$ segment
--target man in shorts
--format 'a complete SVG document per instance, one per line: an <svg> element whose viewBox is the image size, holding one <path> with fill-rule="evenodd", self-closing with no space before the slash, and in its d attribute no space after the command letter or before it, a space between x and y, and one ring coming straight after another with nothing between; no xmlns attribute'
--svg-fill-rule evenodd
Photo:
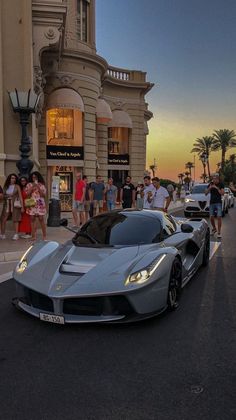
<svg viewBox="0 0 236 420"><path fill-rule="evenodd" d="M93 214L95 215L103 212L103 206L105 198L105 186L100 175L97 175L96 180L96 182L92 183L91 186L91 199L93 202Z"/></svg>
<svg viewBox="0 0 236 420"><path fill-rule="evenodd" d="M113 178L109 178L108 181L108 183L106 187L105 193L107 206L107 210L110 211L114 210L116 208L117 194L118 191L116 186L113 183Z"/></svg>
<svg viewBox="0 0 236 420"><path fill-rule="evenodd" d="M210 194L210 219L212 227L212 231L211 234L214 235L217 231L217 239L221 239L222 214L222 197L224 194L224 184L220 182L219 176L220 175L217 174L213 175L212 180L208 186L205 192L206 196L209 192ZM217 228L219 229L216 229L215 220L215 214L217 217Z"/></svg>
<svg viewBox="0 0 236 420"><path fill-rule="evenodd" d="M72 212L74 221L74 225L77 227L84 223L85 219L84 214L84 204L86 187L85 183L82 179L82 175L79 171L76 175L75 193Z"/></svg>

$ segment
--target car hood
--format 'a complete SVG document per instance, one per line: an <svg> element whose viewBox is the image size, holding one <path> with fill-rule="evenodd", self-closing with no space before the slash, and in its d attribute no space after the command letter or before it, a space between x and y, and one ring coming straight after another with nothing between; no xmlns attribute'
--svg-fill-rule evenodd
<svg viewBox="0 0 236 420"><path fill-rule="evenodd" d="M111 293L115 291L123 290L124 282L133 266L146 254L158 248L157 244L153 245L138 246L138 245L119 248L101 248L79 247L69 244L59 247L49 256L33 264L29 264L23 274L18 274L15 270L14 277L16 281L40 293L48 295L53 298L76 296L78 293L80 296L92 294ZM161 252L162 245L159 246Z"/></svg>
<svg viewBox="0 0 236 420"><path fill-rule="evenodd" d="M203 193L199 194L191 194L186 197L186 201L187 199L191 199L197 201L209 201L209 197L210 199L209 195L207 196Z"/></svg>

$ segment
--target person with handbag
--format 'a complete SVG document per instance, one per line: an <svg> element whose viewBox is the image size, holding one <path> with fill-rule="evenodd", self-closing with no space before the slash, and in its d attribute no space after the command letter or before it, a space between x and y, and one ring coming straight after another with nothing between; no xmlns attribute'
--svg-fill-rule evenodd
<svg viewBox="0 0 236 420"><path fill-rule="evenodd" d="M31 220L30 215L26 212L27 208L27 185L28 181L26 177L22 176L19 181L19 185L20 185L23 202L23 206L24 212L22 212L21 217L22 215L21 220L19 224L19 234L21 238L27 239L31 238ZM29 198L28 201L30 200Z"/></svg>
<svg viewBox="0 0 236 420"><path fill-rule="evenodd" d="M31 173L29 178L29 182L26 187L27 198L25 201L26 213L31 216L32 239L34 241L36 240L37 220L38 220L41 227L42 232L43 240L46 240L46 224L44 218L46 214L46 206L45 201L46 191L45 182L41 174L37 171Z"/></svg>
<svg viewBox="0 0 236 420"><path fill-rule="evenodd" d="M16 174L12 173L7 178L4 185L3 192L3 208L1 218L1 233L0 238L5 240L6 236L5 233L6 227L6 223L9 217L11 217L14 225L15 234L12 238L14 241L19 239L18 229L19 231L19 223L21 220L21 214L24 210L23 205L23 201L20 187L18 184L18 178Z"/></svg>

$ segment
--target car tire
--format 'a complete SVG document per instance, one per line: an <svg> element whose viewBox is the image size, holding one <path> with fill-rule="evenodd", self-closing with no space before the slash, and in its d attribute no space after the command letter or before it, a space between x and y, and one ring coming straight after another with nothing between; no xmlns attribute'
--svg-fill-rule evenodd
<svg viewBox="0 0 236 420"><path fill-rule="evenodd" d="M179 258L175 258L173 263L172 265L169 283L167 301L167 305L169 310L172 311L176 309L179 305L179 300L181 292L182 276L182 264Z"/></svg>
<svg viewBox="0 0 236 420"><path fill-rule="evenodd" d="M186 218L191 217L191 213L187 211L184 211L184 215Z"/></svg>
<svg viewBox="0 0 236 420"><path fill-rule="evenodd" d="M202 266L207 266L209 262L210 250L210 236L209 229L206 234L204 244L204 248L202 262Z"/></svg>

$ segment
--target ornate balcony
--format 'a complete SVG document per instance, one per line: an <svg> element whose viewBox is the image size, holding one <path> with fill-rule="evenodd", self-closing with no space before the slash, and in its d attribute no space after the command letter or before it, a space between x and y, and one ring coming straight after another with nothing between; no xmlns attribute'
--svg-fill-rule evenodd
<svg viewBox="0 0 236 420"><path fill-rule="evenodd" d="M117 79L120 81L124 81L140 83L146 82L146 72L139 71L133 70L129 70L115 67L109 66L107 70L107 76L113 79Z"/></svg>

